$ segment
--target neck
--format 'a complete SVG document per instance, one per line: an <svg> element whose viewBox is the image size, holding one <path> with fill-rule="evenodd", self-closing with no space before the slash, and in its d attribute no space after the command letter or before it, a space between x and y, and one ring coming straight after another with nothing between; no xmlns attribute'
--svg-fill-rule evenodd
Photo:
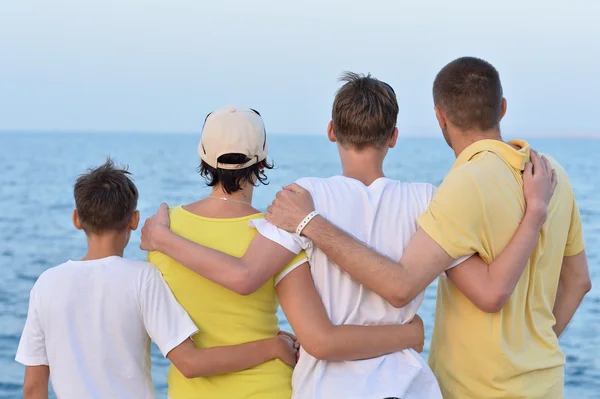
<svg viewBox="0 0 600 399"><path fill-rule="evenodd" d="M494 140L503 141L500 130L497 128L486 130L469 130L465 131L456 129L454 132L450 132L452 147L457 158L467 147L478 141L485 140Z"/></svg>
<svg viewBox="0 0 600 399"><path fill-rule="evenodd" d="M244 184L241 189L234 193L230 194L225 191L221 186L214 187L210 195L212 197L222 198L226 198L230 200L242 202L250 204L252 203L254 187L252 184Z"/></svg>
<svg viewBox="0 0 600 399"><path fill-rule="evenodd" d="M377 179L385 176L383 170L383 161L387 153L387 149L384 150L376 148L370 147L359 150L341 147L338 143L338 147L344 176L358 180L369 187L372 183Z"/></svg>
<svg viewBox="0 0 600 399"><path fill-rule="evenodd" d="M81 260L93 260L100 259L112 256L118 256L122 257L128 241L128 231L124 231L122 232L114 232L99 234L87 234L88 250L86 254Z"/></svg>

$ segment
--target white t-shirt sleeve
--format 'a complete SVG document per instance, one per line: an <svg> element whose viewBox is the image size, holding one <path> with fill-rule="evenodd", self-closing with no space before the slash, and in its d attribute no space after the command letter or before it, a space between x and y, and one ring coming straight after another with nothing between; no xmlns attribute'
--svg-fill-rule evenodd
<svg viewBox="0 0 600 399"><path fill-rule="evenodd" d="M312 241L308 238L299 236L294 233L290 233L284 230L278 228L267 221L264 219L255 219L250 221L249 225L257 229L259 233L268 239L275 242L284 247L294 254L299 254L303 249L305 250L312 246ZM294 182L297 184L310 191L310 184L308 178L302 178Z"/></svg>
<svg viewBox="0 0 600 399"><path fill-rule="evenodd" d="M471 257L473 255L467 255L469 256L464 256L453 261L452 264L447 267L446 270L452 269Z"/></svg>
<svg viewBox="0 0 600 399"><path fill-rule="evenodd" d="M263 218L264 219L254 219L249 222L249 226L256 228L259 233L266 238L282 246L295 254L299 254L303 249L307 249L312 242L307 238L298 236L294 233L290 233L284 230L280 229L273 225Z"/></svg>
<svg viewBox="0 0 600 399"><path fill-rule="evenodd" d="M45 336L38 313L37 306L36 286L31 291L27 318L20 341L15 359L18 362L26 366L33 366L48 365L45 341Z"/></svg>
<svg viewBox="0 0 600 399"><path fill-rule="evenodd" d="M147 332L151 339L155 342L162 354L166 357L170 351L198 332L198 329L183 307L178 303L162 276L158 270L146 283L140 292L140 303L143 320Z"/></svg>

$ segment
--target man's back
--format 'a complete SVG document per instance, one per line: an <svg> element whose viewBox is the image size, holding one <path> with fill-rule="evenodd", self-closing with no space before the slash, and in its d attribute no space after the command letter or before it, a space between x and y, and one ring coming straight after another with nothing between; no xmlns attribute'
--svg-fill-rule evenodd
<svg viewBox="0 0 600 399"><path fill-rule="evenodd" d="M175 346L195 332L196 328L180 306L175 301L157 269L149 263L132 261L114 256L90 261L71 261L46 271L40 277L31 292L29 315L17 354L16 360L27 365L46 364L50 366L52 383L58 398L155 398L150 373L150 332L163 353L167 353Z"/></svg>
<svg viewBox="0 0 600 399"><path fill-rule="evenodd" d="M378 179L368 186L357 180L340 176L326 179L307 178L299 180L298 184L309 190L315 202L316 210L333 223L392 259L399 260L405 247L417 228L416 219L426 208L434 192L433 186L419 183L409 184L383 178ZM405 399L417 398L441 398L437 384L431 372L420 356L411 349L377 358L351 362L335 362L319 361L303 351L293 377L294 397L328 398L332 397L363 398L401 397ZM357 282L327 258L325 254L305 240L306 252L309 257L313 279L328 314L334 324L347 324L364 325L405 323L411 320L423 300L423 292L404 308L394 308L382 298ZM419 395L413 396L416 391Z"/></svg>
<svg viewBox="0 0 600 399"><path fill-rule="evenodd" d="M580 221L567 174L554 160L551 165L556 169L559 183L549 207L547 221L542 230L538 244L512 295L502 310L494 314L488 314L476 308L448 278L442 278L439 284L435 327L430 358L430 363L447 398L562 398L564 356L561 351L553 327L555 320L552 312L556 295L563 257L583 250ZM505 143L494 141L480 141L467 148L458 158L452 170L436 194L428 211L419 221L422 228L454 258L477 252L488 264L498 256L511 239L524 214L525 204L523 196L521 171L528 158L528 144L523 142L514 142L525 149L517 150Z"/></svg>

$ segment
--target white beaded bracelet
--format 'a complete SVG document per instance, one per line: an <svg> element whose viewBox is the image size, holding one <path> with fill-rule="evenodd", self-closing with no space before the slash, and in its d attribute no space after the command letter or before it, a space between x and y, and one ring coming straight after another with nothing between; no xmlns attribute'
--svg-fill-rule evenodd
<svg viewBox="0 0 600 399"><path fill-rule="evenodd" d="M302 232L308 223L315 217L319 214L317 211L312 211L314 212L309 213L300 223L296 229L295 233L299 236L300 236Z"/></svg>

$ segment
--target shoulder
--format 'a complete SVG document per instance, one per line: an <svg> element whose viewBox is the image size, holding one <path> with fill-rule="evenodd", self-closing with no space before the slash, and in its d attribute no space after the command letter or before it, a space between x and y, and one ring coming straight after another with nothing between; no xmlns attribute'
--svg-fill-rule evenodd
<svg viewBox="0 0 600 399"><path fill-rule="evenodd" d="M409 183L402 183L404 189L415 195L419 197L424 197L430 200L435 192L436 188L433 184L422 182L411 182Z"/></svg>
<svg viewBox="0 0 600 399"><path fill-rule="evenodd" d="M323 180L324 181L329 179L322 178L310 177L304 177L299 179L294 183L309 191L315 187L315 186L319 186L323 184Z"/></svg>
<svg viewBox="0 0 600 399"><path fill-rule="evenodd" d="M141 261L122 258L124 259L120 259L122 271L137 277L140 283L144 284L158 275L160 275L160 272L154 264L145 261Z"/></svg>
<svg viewBox="0 0 600 399"><path fill-rule="evenodd" d="M38 289L44 286L53 284L53 282L57 280L61 280L64 275L70 273L70 269L74 266L69 262L64 263L50 268L41 273L34 285L33 289Z"/></svg>
<svg viewBox="0 0 600 399"><path fill-rule="evenodd" d="M553 169L554 168L555 169L558 176L563 176L568 179L568 175L566 171L562 165L552 156L548 154L545 153L539 155L542 155L548 159Z"/></svg>
<svg viewBox="0 0 600 399"><path fill-rule="evenodd" d="M74 278L74 274L76 273L74 269L75 265L69 261L50 268L41 273L35 282L30 292L30 298L42 298L47 295L52 295L58 289L66 283L64 282Z"/></svg>
<svg viewBox="0 0 600 399"><path fill-rule="evenodd" d="M463 165L451 169L444 178L437 191L444 191L451 188L453 191L464 190L470 192L476 189L480 168L478 164L480 160L472 160Z"/></svg>
<svg viewBox="0 0 600 399"><path fill-rule="evenodd" d="M394 190L394 196L405 201L414 201L417 203L427 205L431 200L436 191L436 187L430 183L422 182L404 182L396 180L387 179L385 183L385 189L390 190L388 189Z"/></svg>

